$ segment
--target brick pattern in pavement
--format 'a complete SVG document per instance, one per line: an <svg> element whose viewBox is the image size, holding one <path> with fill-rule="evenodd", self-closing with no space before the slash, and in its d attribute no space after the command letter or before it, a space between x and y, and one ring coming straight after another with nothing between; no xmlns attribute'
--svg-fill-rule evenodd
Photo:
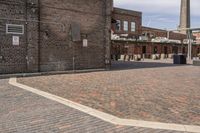
<svg viewBox="0 0 200 133"><path fill-rule="evenodd" d="M167 63L146 62L122 63L121 62L115 64L113 71L98 72L78 74L72 74L48 76L24 78L19 79L18 81L25 84L71 100L122 118L134 119L170 123L193 125L200 125L200 77L199 79L200 72L200 68L189 65L175 65ZM123 70L124 66L127 70Z"/></svg>
<svg viewBox="0 0 200 133"><path fill-rule="evenodd" d="M182 132L171 131L159 130L144 128L132 127L128 127L117 125L113 125L76 110L55 102L39 96L7 84L8 80L0 80L0 108L0 133L180 133Z"/></svg>

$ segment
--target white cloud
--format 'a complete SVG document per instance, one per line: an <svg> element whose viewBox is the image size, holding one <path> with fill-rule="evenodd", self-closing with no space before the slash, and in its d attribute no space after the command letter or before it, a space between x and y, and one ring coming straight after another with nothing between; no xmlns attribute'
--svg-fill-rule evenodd
<svg viewBox="0 0 200 133"><path fill-rule="evenodd" d="M133 10L137 10L141 11L145 13L156 13L156 12L160 14L162 13L163 14L174 15L178 15L180 11L180 4L181 0L114 0L115 6L120 7L121 7ZM191 0L191 14L194 16L199 16L200 18L200 11L199 13L200 5L200 1L198 0Z"/></svg>
<svg viewBox="0 0 200 133"><path fill-rule="evenodd" d="M114 0L114 5L117 7L133 10L139 11L143 12L143 25L151 26L161 28L176 28L179 24L179 20L180 8L181 0ZM200 27L200 11L199 13L200 5L200 0L191 0L191 17L192 27Z"/></svg>

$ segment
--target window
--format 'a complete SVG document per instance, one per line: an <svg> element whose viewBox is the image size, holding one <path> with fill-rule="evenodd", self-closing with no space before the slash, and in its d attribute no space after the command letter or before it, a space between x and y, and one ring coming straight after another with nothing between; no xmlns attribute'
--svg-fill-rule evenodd
<svg viewBox="0 0 200 133"><path fill-rule="evenodd" d="M116 30L117 31L121 31L121 22L122 21L118 20L116 22L116 28L115 26Z"/></svg>
<svg viewBox="0 0 200 133"><path fill-rule="evenodd" d="M145 54L146 54L146 46L143 46L142 49L142 53Z"/></svg>
<svg viewBox="0 0 200 133"><path fill-rule="evenodd" d="M6 33L9 34L24 34L24 25L20 25L10 24L6 24Z"/></svg>
<svg viewBox="0 0 200 133"><path fill-rule="evenodd" d="M166 45L164 48L164 54L168 54L168 47Z"/></svg>
<svg viewBox="0 0 200 133"><path fill-rule="evenodd" d="M174 54L178 54L178 47L177 46L173 46L172 50Z"/></svg>
<svg viewBox="0 0 200 133"><path fill-rule="evenodd" d="M128 21L124 21L124 31L128 31Z"/></svg>
<svg viewBox="0 0 200 133"><path fill-rule="evenodd" d="M182 52L184 55L186 52L185 47L183 47Z"/></svg>
<svg viewBox="0 0 200 133"><path fill-rule="evenodd" d="M158 50L157 46L155 46L154 49L154 54L157 54Z"/></svg>
<svg viewBox="0 0 200 133"><path fill-rule="evenodd" d="M135 22L131 22L131 31L134 32L136 31L136 26Z"/></svg>

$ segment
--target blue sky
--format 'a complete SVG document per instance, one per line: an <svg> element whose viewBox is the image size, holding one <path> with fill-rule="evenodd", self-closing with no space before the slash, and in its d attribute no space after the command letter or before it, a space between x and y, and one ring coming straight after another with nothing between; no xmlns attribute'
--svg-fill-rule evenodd
<svg viewBox="0 0 200 133"><path fill-rule="evenodd" d="M114 0L114 3L115 7L118 7L133 10L139 11L143 12L143 25L157 28L166 29L176 29L179 24L180 4L181 0ZM191 27L200 27L200 0L191 0Z"/></svg>

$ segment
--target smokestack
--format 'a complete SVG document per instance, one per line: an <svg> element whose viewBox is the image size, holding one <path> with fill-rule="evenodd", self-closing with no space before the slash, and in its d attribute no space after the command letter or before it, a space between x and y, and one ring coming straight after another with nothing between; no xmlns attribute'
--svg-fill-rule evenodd
<svg viewBox="0 0 200 133"><path fill-rule="evenodd" d="M180 24L179 28L190 28L190 0L181 0L181 5L180 20ZM186 31L182 31L180 32L185 34L188 32Z"/></svg>

